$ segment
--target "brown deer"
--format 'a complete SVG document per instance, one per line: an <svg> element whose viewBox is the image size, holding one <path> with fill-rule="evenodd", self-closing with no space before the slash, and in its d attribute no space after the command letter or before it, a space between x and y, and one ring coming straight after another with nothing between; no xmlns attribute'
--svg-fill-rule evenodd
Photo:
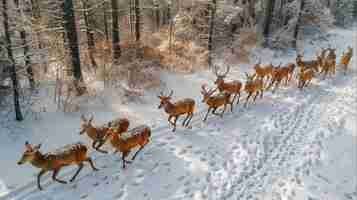
<svg viewBox="0 0 357 200"><path fill-rule="evenodd" d="M340 60L340 64L342 67L344 71L344 75L348 74L347 73L349 62L350 62L353 55L353 48L349 47L348 48L348 49L346 53L344 51L343 53Z"/></svg>
<svg viewBox="0 0 357 200"><path fill-rule="evenodd" d="M115 127L121 130L117 130L123 132L127 130L129 126L129 122L128 119L124 118L114 120L108 123L108 126L103 126L97 127L92 124L93 118L93 114L88 121L83 114L81 118L81 126L80 135L84 134L85 132L92 141L93 139L92 148L102 153L107 153L107 151L100 149L105 143L106 142L104 138L104 137L109 129L109 127Z"/></svg>
<svg viewBox="0 0 357 200"><path fill-rule="evenodd" d="M217 69L217 66L214 66L214 72L216 76L216 81L214 82L217 86L217 87L220 92L224 92L234 95L232 101L232 105L231 109L233 109L233 104L236 98L238 97L237 104L238 104L240 99L241 93L242 84L240 81L236 80L228 82L227 82L224 80L229 72L230 71L230 67L227 67L227 69L225 73L220 75Z"/></svg>
<svg viewBox="0 0 357 200"><path fill-rule="evenodd" d="M309 69L313 69L315 72L319 72L319 65L320 63L318 59L309 61L304 61L302 60L303 56L304 55L298 54L296 58L296 63L298 67L304 67L305 70Z"/></svg>
<svg viewBox="0 0 357 200"><path fill-rule="evenodd" d="M255 74L257 78L262 79L264 81L265 77L266 78L268 82L269 80L270 79L271 79L272 74L274 66L273 66L271 62L270 64L263 66L262 67L261 63L260 59L258 63L254 65Z"/></svg>
<svg viewBox="0 0 357 200"><path fill-rule="evenodd" d="M206 121L209 113L212 109L212 114L222 117L225 112L228 103L229 104L231 105L231 112L232 110L232 106L233 102L230 101L231 94L224 92L214 95L212 94L218 89L212 89L208 91L207 92L206 85L202 85L201 95L202 94L203 95L203 99L202 102L207 104L208 106L208 110L203 121ZM220 107L222 107L223 105L224 107L221 113L219 114L216 113L216 110Z"/></svg>
<svg viewBox="0 0 357 200"><path fill-rule="evenodd" d="M294 75L294 73L296 66L294 63L290 63L286 64L284 67L283 65L283 69L286 69L287 75L287 77L285 85L286 85L290 82Z"/></svg>
<svg viewBox="0 0 357 200"><path fill-rule="evenodd" d="M253 101L255 102L258 95L260 94L260 98L263 98L264 89L264 85L263 80L257 78L256 80L255 78L256 74L250 75L247 73L245 73L247 79L245 85L244 90L248 95L245 102L244 106L246 107L249 100L252 95L255 94Z"/></svg>
<svg viewBox="0 0 357 200"><path fill-rule="evenodd" d="M273 94L279 87L281 83L285 80L285 84L286 86L288 82L291 75L291 73L290 73L292 69L290 67L284 66L286 67L281 67L281 63L278 65L280 66L274 67L272 75L272 78L270 83L267 88L267 90L271 88L271 87L275 85L274 89L272 90Z"/></svg>
<svg viewBox="0 0 357 200"><path fill-rule="evenodd" d="M307 69L301 68L299 75L298 88L302 89L310 84L314 76L314 71L311 69Z"/></svg>
<svg viewBox="0 0 357 200"><path fill-rule="evenodd" d="M331 77L333 74L334 76L336 69L336 52L335 54L336 49L329 48L327 49L329 53L328 54L326 57L322 58L323 59L322 66L322 70L319 72L324 74L324 79L326 78L329 73Z"/></svg>
<svg viewBox="0 0 357 200"><path fill-rule="evenodd" d="M25 150L21 158L18 162L18 165L21 165L27 162L29 162L34 166L41 169L37 177L37 185L39 190L43 190L40 183L41 178L46 172L53 171L52 178L53 180L63 184L65 184L68 182L58 179L57 176L61 168L65 166L74 165L78 165L78 169L70 180L70 183L74 181L76 177L82 169L84 165L83 162L88 162L94 171L96 171L99 169L95 168L91 158L87 156L87 147L80 143L73 144L65 146L55 151L46 154L42 154L39 150L41 146L41 144L33 147L32 145L27 142L25 144Z"/></svg>
<svg viewBox="0 0 357 200"><path fill-rule="evenodd" d="M165 96L162 91L158 97L160 100L160 104L158 107L158 109L164 108L165 111L168 115L169 113L168 122L175 127L173 129L172 131L175 132L176 128L176 122L180 115L188 114L187 115L182 124L182 126L188 127L193 117L195 106L195 102L194 100L190 98L186 98L178 101L174 103L170 102L173 94L173 90L171 90L170 94L167 96ZM173 118L175 119L172 123L171 119Z"/></svg>
<svg viewBox="0 0 357 200"><path fill-rule="evenodd" d="M139 149L134 155L131 160L133 161L141 150L143 149L145 145L149 143L149 139L151 136L151 128L145 125L142 125L130 130L129 131L120 133L115 131L111 127L106 136L106 140L109 140L112 147L116 149L115 153L116 152L121 152L122 154L122 163L123 163L122 167L125 168L126 163L130 164L132 162L125 159L133 148L137 147L141 147Z"/></svg>

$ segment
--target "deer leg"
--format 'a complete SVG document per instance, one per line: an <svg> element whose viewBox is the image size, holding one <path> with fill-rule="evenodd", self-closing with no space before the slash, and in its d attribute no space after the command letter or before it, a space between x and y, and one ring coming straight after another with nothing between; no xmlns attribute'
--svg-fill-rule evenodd
<svg viewBox="0 0 357 200"><path fill-rule="evenodd" d="M261 98L262 99L263 98L264 90L263 88L261 91L260 99Z"/></svg>
<svg viewBox="0 0 357 200"><path fill-rule="evenodd" d="M190 116L188 120L187 121L185 126L188 127L193 117L193 113L189 113L191 114L188 116Z"/></svg>
<svg viewBox="0 0 357 200"><path fill-rule="evenodd" d="M78 164L78 168L76 172L70 180L70 182L73 182L81 170L83 169L84 165L82 162Z"/></svg>
<svg viewBox="0 0 357 200"><path fill-rule="evenodd" d="M174 123L173 122L174 127L172 131L175 132L176 128L176 123L179 117L180 116L175 116Z"/></svg>
<svg viewBox="0 0 357 200"><path fill-rule="evenodd" d="M139 153L144 147L145 146L141 146L139 149L134 155L131 160L135 160L136 157Z"/></svg>
<svg viewBox="0 0 357 200"><path fill-rule="evenodd" d="M206 121L209 113L210 113L210 112L212 108L210 107L209 107L207 112L203 121Z"/></svg>
<svg viewBox="0 0 357 200"><path fill-rule="evenodd" d="M60 168L56 169L53 171L52 180L53 178L53 180L63 184L67 184L67 182L59 179L58 180L57 176L60 170Z"/></svg>
<svg viewBox="0 0 357 200"><path fill-rule="evenodd" d="M84 160L89 163L91 167L94 171L97 171L100 170L95 167L93 162L91 158L89 157L86 158L88 159Z"/></svg>
<svg viewBox="0 0 357 200"><path fill-rule="evenodd" d="M182 125L183 126L185 126L186 121L189 119L190 115L190 113L187 113L187 115L185 119L183 120Z"/></svg>
<svg viewBox="0 0 357 200"><path fill-rule="evenodd" d="M216 113L217 107L215 107L212 111L213 116L214 115L218 116L220 115Z"/></svg>
<svg viewBox="0 0 357 200"><path fill-rule="evenodd" d="M99 152L107 154L108 152L104 150L101 150L100 147L102 147L105 143L105 141L104 140L100 140L96 148L95 149Z"/></svg>
<svg viewBox="0 0 357 200"><path fill-rule="evenodd" d="M123 169L125 169L125 165L126 163L130 164L132 162L125 160L125 159L130 152L131 151L127 152L123 152L122 154L122 157Z"/></svg>
<svg viewBox="0 0 357 200"><path fill-rule="evenodd" d="M96 145L98 141L96 140L94 140L92 144L92 148L95 149L96 149Z"/></svg>
<svg viewBox="0 0 357 200"><path fill-rule="evenodd" d="M257 91L253 99L253 102L255 102L257 97L258 96L260 92L258 91Z"/></svg>
<svg viewBox="0 0 357 200"><path fill-rule="evenodd" d="M237 105L238 105L240 100L241 94L239 91L238 94Z"/></svg>
<svg viewBox="0 0 357 200"><path fill-rule="evenodd" d="M224 104L224 106L223 110L220 115L221 118L223 118L223 114L224 114L226 110L227 104Z"/></svg>
<svg viewBox="0 0 357 200"><path fill-rule="evenodd" d="M252 94L251 92L250 92L247 97L246 100L245 105L244 103L244 107L248 107L247 106L248 101Z"/></svg>
<svg viewBox="0 0 357 200"><path fill-rule="evenodd" d="M173 116L171 114L168 118L168 122L172 125L174 125L172 121L171 120Z"/></svg>
<svg viewBox="0 0 357 200"><path fill-rule="evenodd" d="M39 190L43 190L42 186L41 188L40 180L42 176L43 175L48 171L46 170L41 170L38 175L37 178L37 182L38 188Z"/></svg>

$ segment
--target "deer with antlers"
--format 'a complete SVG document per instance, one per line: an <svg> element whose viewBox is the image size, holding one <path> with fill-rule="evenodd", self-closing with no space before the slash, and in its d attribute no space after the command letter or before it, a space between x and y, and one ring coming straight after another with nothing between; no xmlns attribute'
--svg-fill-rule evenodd
<svg viewBox="0 0 357 200"><path fill-rule="evenodd" d="M122 167L125 168L125 163L129 164L132 162L125 159L129 154L132 149L136 147L140 147L139 148L134 155L131 160L133 161L139 153L145 146L145 145L149 143L149 141L151 134L151 128L145 125L142 125L130 130L126 132L118 132L111 128L109 130L107 135L106 136L106 140L109 140L112 147L116 149L115 153L117 152L121 152L122 154Z"/></svg>
<svg viewBox="0 0 357 200"><path fill-rule="evenodd" d="M207 104L208 106L208 110L203 121L206 121L209 113L212 109L212 114L215 115L222 117L225 112L226 108L228 104L231 105L231 111L233 110L232 107L233 102L230 101L231 95L230 93L222 92L218 94L214 95L213 96L214 92L218 89L212 89L208 90L206 89L206 85L202 85L201 88L201 94L203 95L203 99L202 102ZM216 113L216 110L222 106L224 107L221 113L220 114Z"/></svg>
<svg viewBox="0 0 357 200"><path fill-rule="evenodd" d="M116 127L116 129L120 129L119 131L123 132L127 130L129 126L129 120L125 118L121 118L113 120L114 121L109 122L107 126L101 126L97 127L92 124L93 119L93 115L92 114L89 120L86 119L84 115L81 115L81 125L80 136L81 134L86 133L88 137L92 140L93 140L92 147L94 149L102 153L107 153L107 151L100 149L105 143L106 142L104 138L107 133L109 129L109 127Z"/></svg>
<svg viewBox="0 0 357 200"><path fill-rule="evenodd" d="M340 64L342 67L344 71L344 75L348 74L347 73L349 63L353 55L353 49L352 47L348 47L346 54L344 51L343 53L340 60Z"/></svg>
<svg viewBox="0 0 357 200"><path fill-rule="evenodd" d="M188 127L193 117L195 106L195 102L194 100L190 98L186 98L172 103L171 100L173 94L173 90L171 90L170 94L166 96L165 96L162 91L158 97L160 100L160 104L158 107L158 109L164 108L164 110L168 115L169 113L168 122L175 127L173 129L172 131L175 132L176 128L176 123L180 115L182 115L187 114L187 115L182 124L182 126ZM175 119L172 123L171 119L173 118Z"/></svg>
<svg viewBox="0 0 357 200"><path fill-rule="evenodd" d="M232 105L231 109L233 110L233 104L236 98L238 98L237 103L238 104L240 99L241 93L242 84L241 82L237 80L231 81L228 82L224 80L229 72L230 71L230 67L228 65L226 72L223 74L219 74L218 69L217 71L217 66L214 66L214 72L216 76L215 85L217 85L219 92L225 92L230 94L233 95L232 104L230 105Z"/></svg>
<svg viewBox="0 0 357 200"><path fill-rule="evenodd" d="M98 170L94 165L92 159L87 156L87 147L80 143L73 144L67 145L55 151L44 154L40 152L41 144L33 146L27 142L25 144L25 150L21 158L17 164L20 165L29 162L34 166L41 169L37 177L37 185L39 190L43 190L42 189L40 182L41 177L46 173L53 170L52 179L55 181L64 184L68 182L58 179L57 176L62 167L72 165L78 165L78 169L70 180L72 183L84 166L83 162L88 162L94 171Z"/></svg>
<svg viewBox="0 0 357 200"><path fill-rule="evenodd" d="M255 94L254 99L253 97L253 102L255 102L258 95L260 94L260 98L263 98L264 89L264 85L263 80L259 79L255 79L256 74L250 75L247 73L245 73L247 79L245 85L244 90L248 95L245 102L244 106L247 107L248 102L251 96Z"/></svg>
<svg viewBox="0 0 357 200"><path fill-rule="evenodd" d="M272 76L271 81L267 88L266 88L267 90L274 86L275 85L274 89L271 91L274 93L284 81L285 79L285 84L286 86L289 81L289 78L291 78L293 71L292 67L287 65L283 67L281 67L282 62L278 66L273 68Z"/></svg>

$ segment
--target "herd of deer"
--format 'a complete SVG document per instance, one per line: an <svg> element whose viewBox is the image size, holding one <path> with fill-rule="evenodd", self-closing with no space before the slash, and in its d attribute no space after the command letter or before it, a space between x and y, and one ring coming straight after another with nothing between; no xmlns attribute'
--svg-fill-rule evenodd
<svg viewBox="0 0 357 200"><path fill-rule="evenodd" d="M209 113L222 117L228 104L233 112L233 105L239 103L242 89L247 95L244 105L246 107L251 97L255 103L257 97L263 98L264 91L274 87L273 92L283 83L286 85L292 80L296 66L300 67L296 77L298 80L298 88L302 89L309 85L316 73L323 73L324 77L335 74L336 68L336 58L335 49L329 48L322 50L321 54L317 55L316 60L306 61L302 61L303 55L297 55L296 64L290 63L283 66L272 66L274 64L262 65L260 61L253 67L255 72L253 75L246 73L246 81L244 87L241 81L237 80L227 82L225 79L230 70L229 66L224 74L220 74L215 66L214 71L217 78L214 84L218 87L215 89L207 89L206 84L202 86L201 94L203 95L203 103L207 104L208 110L203 120L206 121ZM81 127L80 134L86 133L88 137L92 140L92 148L102 153L109 153L100 148L108 141L115 150L115 153L122 152L122 167L125 168L126 164L134 160L139 153L149 141L151 134L150 126L142 125L128 131L130 123L128 119L122 118L113 120L102 126L95 126L92 124L93 116L88 119L83 115L81 117ZM41 145L33 146L27 142L25 144L25 150L18 164L22 164L29 162L34 166L41 169L37 177L38 188L42 190L40 183L41 176L50 171L53 171L52 179L63 184L68 183L56 177L62 167L70 165L78 165L78 169L70 180L72 182L83 168L84 162L88 162L91 166L93 170L98 170L94 165L91 158L87 154L87 146L81 143L78 143L64 146L56 151L45 154L39 152ZM158 109L163 108L169 116L168 121L174 127L172 131L176 131L176 122L181 115L187 115L181 125L188 127L193 117L195 109L195 100L188 98L180 100L173 103L171 100L173 92L172 90L168 96L162 93L157 97L161 100ZM347 68L353 54L353 49L348 46L348 50L342 54L340 64L346 75ZM126 158L132 149L140 147L129 162ZM217 109L223 107L221 113L216 113Z"/></svg>

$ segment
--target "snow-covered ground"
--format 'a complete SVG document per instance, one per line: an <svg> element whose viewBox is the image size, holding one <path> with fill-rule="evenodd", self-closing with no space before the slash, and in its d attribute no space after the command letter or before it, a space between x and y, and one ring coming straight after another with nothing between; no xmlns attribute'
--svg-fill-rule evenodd
<svg viewBox="0 0 357 200"><path fill-rule="evenodd" d="M198 105L191 129L178 128L175 134L167 124L167 116L163 111L156 109L159 103L156 96L158 90L147 92L141 101L124 104L109 94L105 100L105 106L88 107L88 113L95 113L95 123L100 124L119 116L128 116L133 126L144 123L152 127L151 141L139 155L137 161L122 170L119 156L111 154L106 155L95 152L89 153L100 171L94 173L87 165L75 182L65 185L53 182L49 175L43 177L42 184L45 190L41 191L37 190L35 179L39 170L29 165L21 166L15 165L24 150L24 142L43 143L43 151L52 150L65 144L81 141L89 142L88 138L79 135L80 113L44 112L40 120L28 120L11 132L0 128L1 145L0 158L0 200L25 200L99 199L104 200L124 199L133 200L214 199L303 200L357 200L357 160L357 130L356 126L357 114L356 102L357 78L356 55L354 55L348 77L339 72L334 78L323 80L319 77L307 88L302 92L297 90L295 82L273 94L267 92L264 98L246 108L236 107L233 113L228 112L222 119L211 115L206 123L201 122L207 108L201 103L200 88L201 83L212 83L214 76L209 72L202 72L190 75L165 74L164 79L168 89L175 89L174 98L190 97L195 99ZM353 44L356 53L356 30L335 30L330 33L330 43L338 48L338 55L349 46ZM293 62L296 54L282 55L266 50L257 50L256 53L266 62ZM244 80L244 72L250 70L247 65L233 67L229 78ZM307 40L304 46L304 55L311 59L319 49ZM77 167L69 167L60 172L61 179L68 179ZM326 42L321 42L319 46L327 46Z"/></svg>

